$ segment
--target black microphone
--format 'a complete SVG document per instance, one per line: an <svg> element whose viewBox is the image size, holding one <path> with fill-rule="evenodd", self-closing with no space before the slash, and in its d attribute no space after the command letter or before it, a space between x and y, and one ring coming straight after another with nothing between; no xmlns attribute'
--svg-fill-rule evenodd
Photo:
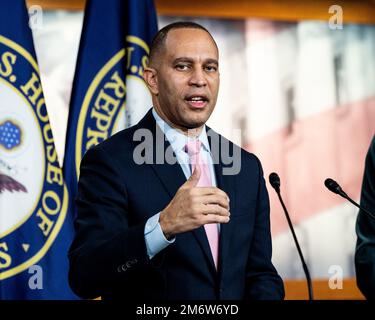
<svg viewBox="0 0 375 320"><path fill-rule="evenodd" d="M337 194L344 198L350 202L358 208L363 211L373 219L375 220L375 215L368 211L368 210L361 206L349 197L342 189L338 183L334 180L330 178L327 178L324 183L327 188L332 192Z"/></svg>
<svg viewBox="0 0 375 320"><path fill-rule="evenodd" d="M327 178L324 183L327 188L332 192L338 194L343 197L345 198L348 197L347 195L342 189L338 183L334 180L330 178Z"/></svg>
<svg viewBox="0 0 375 320"><path fill-rule="evenodd" d="M313 300L313 292L310 274L308 268L306 264L299 244L296 235L290 218L286 207L281 196L280 191L280 179L277 173L274 172L269 175L269 181L271 185L275 190L277 194L283 209L290 229L292 233L293 237L302 265L306 278L307 282L309 298L309 300Z"/></svg>
<svg viewBox="0 0 375 320"><path fill-rule="evenodd" d="M269 181L271 185L276 191L278 194L280 191L280 179L277 173L274 172L269 175Z"/></svg>

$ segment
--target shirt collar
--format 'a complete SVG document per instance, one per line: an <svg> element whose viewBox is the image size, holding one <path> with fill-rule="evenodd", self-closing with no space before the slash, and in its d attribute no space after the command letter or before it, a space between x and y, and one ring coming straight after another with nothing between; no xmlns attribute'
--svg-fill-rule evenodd
<svg viewBox="0 0 375 320"><path fill-rule="evenodd" d="M172 146L173 150L178 151L184 150L184 148L187 143L189 138L185 135L179 131L173 128L160 117L153 107L152 113L158 125ZM210 152L210 149L207 136L206 130L206 126L204 125L203 129L198 137L198 138L202 144L203 148L208 152Z"/></svg>

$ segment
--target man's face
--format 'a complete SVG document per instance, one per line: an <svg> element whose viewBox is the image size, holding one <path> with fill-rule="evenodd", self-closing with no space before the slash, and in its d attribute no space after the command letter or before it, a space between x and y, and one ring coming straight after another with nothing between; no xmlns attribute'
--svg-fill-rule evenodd
<svg viewBox="0 0 375 320"><path fill-rule="evenodd" d="M175 127L182 129L188 129L201 127L207 121L214 109L217 98L219 86L218 55L218 50L212 39L208 33L200 29L185 28L171 30L166 37L164 50L155 64L155 85L150 89L154 95L154 106L159 113L171 124Z"/></svg>

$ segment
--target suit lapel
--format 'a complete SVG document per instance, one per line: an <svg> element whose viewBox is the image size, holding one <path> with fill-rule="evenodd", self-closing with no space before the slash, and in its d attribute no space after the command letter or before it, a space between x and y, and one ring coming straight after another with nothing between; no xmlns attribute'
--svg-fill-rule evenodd
<svg viewBox="0 0 375 320"><path fill-rule="evenodd" d="M151 117L151 120L144 124L147 128L151 130L152 134L152 143L150 152L152 152L153 156L153 160L151 164L153 169L171 198L173 198L176 193L178 189L186 180L186 178L180 165L176 160L176 156L174 152L169 153L171 154L173 159L166 159L166 151L173 151L169 142L166 138L164 134L157 124L151 112L150 111L149 117ZM164 148L162 151L160 148L162 145ZM169 161L175 159L171 162Z"/></svg>
<svg viewBox="0 0 375 320"><path fill-rule="evenodd" d="M223 163L221 155L221 145L223 137L220 136L215 132L211 129L208 128L209 131L208 138L210 145L217 183L217 187L226 192L230 199L230 212L233 213L235 209L236 197L235 191L234 176L230 175L223 175L223 169L227 166ZM230 240L233 230L232 223L230 222L224 224L220 224L219 247L219 263L218 270L220 279L225 269L226 258L230 248ZM213 146L213 143L219 144L217 146Z"/></svg>
<svg viewBox="0 0 375 320"><path fill-rule="evenodd" d="M207 134L211 152L217 184L217 187L226 192L230 199L230 212L234 211L235 199L235 192L233 176L227 175L223 175L223 169L225 166L221 158L221 142L223 138L210 128L206 126ZM218 270L216 270L209 243L205 230L203 226L193 231L193 233L205 254L208 261L211 272L215 275L221 276L224 266L225 258L229 250L229 240L232 233L232 224L230 223L220 225L219 246L219 255Z"/></svg>
<svg viewBox="0 0 375 320"><path fill-rule="evenodd" d="M200 246L205 255L210 271L212 274L216 274L216 269L211 251L206 233L206 232L203 226L200 227L192 231L193 234Z"/></svg>
<svg viewBox="0 0 375 320"><path fill-rule="evenodd" d="M221 276L224 272L226 260L230 247L230 241L233 230L233 225L230 220L229 222L220 225L219 248L219 275ZM218 188L219 188L227 193L230 199L230 203L229 204L230 208L229 210L232 215L235 210L235 201L236 203L235 195L234 180L232 176L222 174L223 164L219 164L215 166L215 171L217 179L217 184Z"/></svg>

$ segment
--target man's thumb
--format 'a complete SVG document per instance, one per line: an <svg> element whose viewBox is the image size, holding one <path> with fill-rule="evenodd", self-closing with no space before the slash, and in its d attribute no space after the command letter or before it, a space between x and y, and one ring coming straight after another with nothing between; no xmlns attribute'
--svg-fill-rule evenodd
<svg viewBox="0 0 375 320"><path fill-rule="evenodd" d="M187 181L186 184L191 187L195 187L197 185L200 178L201 172L200 166L198 165L196 165L194 170L192 174Z"/></svg>

